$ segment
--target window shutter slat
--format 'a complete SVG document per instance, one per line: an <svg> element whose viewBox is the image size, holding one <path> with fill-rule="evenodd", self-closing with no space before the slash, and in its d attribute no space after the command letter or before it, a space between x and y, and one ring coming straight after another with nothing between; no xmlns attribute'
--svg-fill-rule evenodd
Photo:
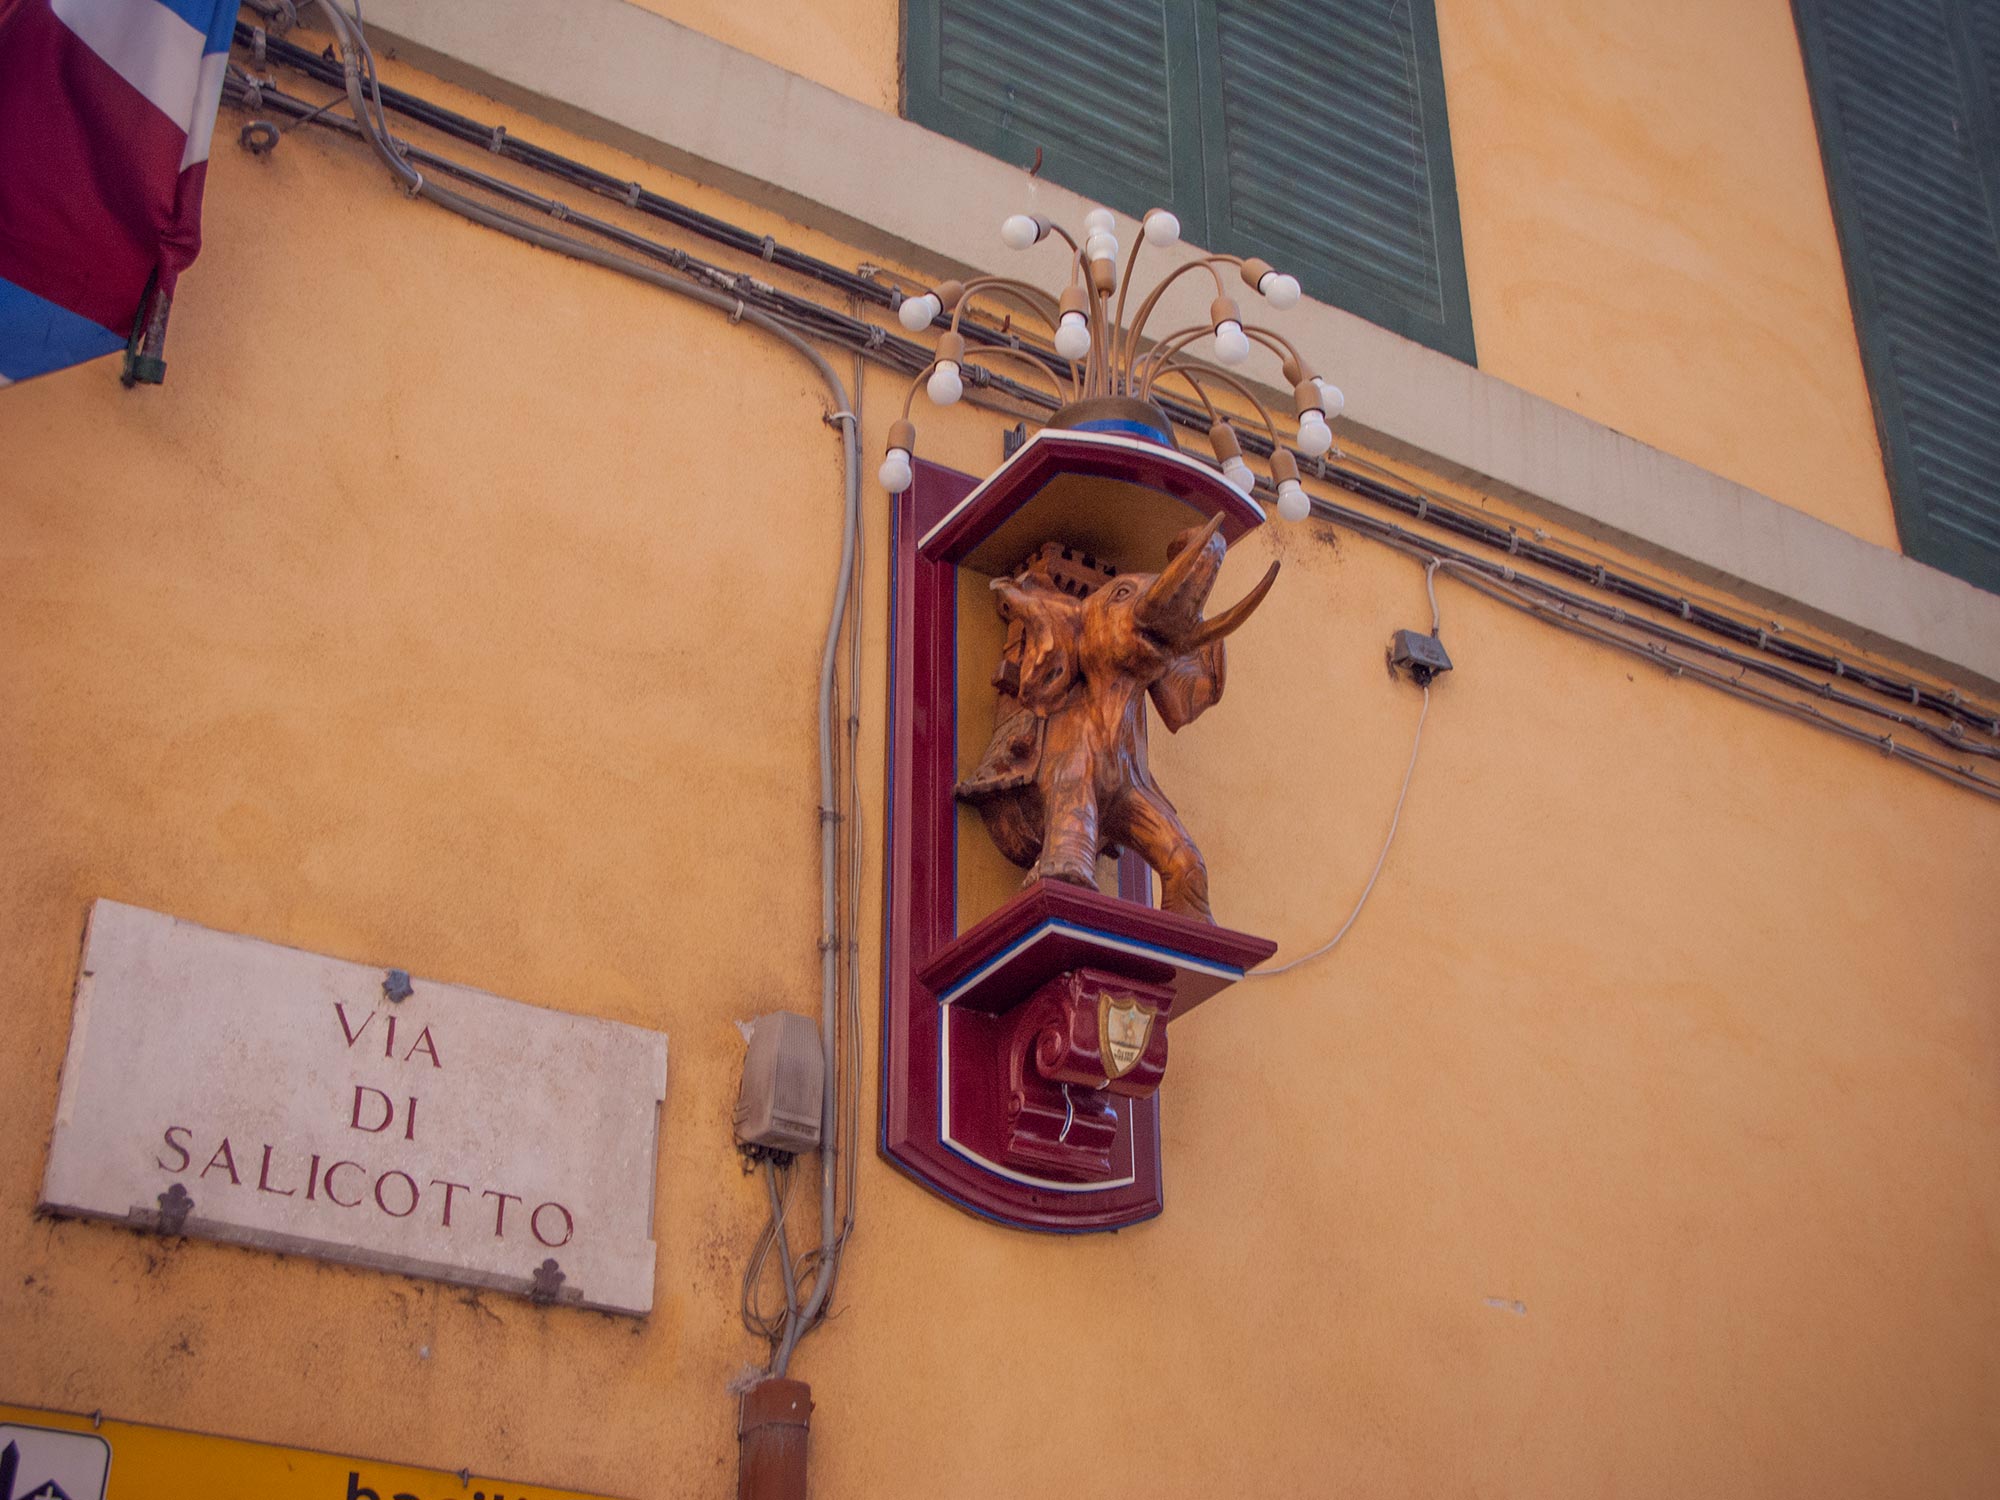
<svg viewBox="0 0 2000 1500"><path fill-rule="evenodd" d="M1192 234L1200 234L1201 152L1190 0L910 0L905 111L912 119L1025 168L1042 154L1042 175L1114 207L1136 214L1158 203L1175 207Z"/></svg>
<svg viewBox="0 0 2000 1500"><path fill-rule="evenodd" d="M1219 247L1259 254L1298 276L1309 292L1469 361L1474 355L1431 7L1406 0L1345 0L1336 7L1310 0L1200 0L1201 34L1211 87L1206 88L1210 236Z"/></svg>
<svg viewBox="0 0 2000 1500"><path fill-rule="evenodd" d="M2000 60L2000 9L1983 0L1794 0L1856 319L1905 551L1988 589L2000 590L2000 202L2000 141L1993 135L1995 62Z"/></svg>

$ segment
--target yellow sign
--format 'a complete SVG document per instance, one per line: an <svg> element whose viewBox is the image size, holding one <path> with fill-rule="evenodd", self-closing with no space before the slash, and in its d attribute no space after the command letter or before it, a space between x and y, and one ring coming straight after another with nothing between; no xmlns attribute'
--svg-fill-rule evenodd
<svg viewBox="0 0 2000 1500"><path fill-rule="evenodd" d="M193 1433L142 1424L0 1405L0 1500L607 1500L585 1492L415 1467Z"/></svg>

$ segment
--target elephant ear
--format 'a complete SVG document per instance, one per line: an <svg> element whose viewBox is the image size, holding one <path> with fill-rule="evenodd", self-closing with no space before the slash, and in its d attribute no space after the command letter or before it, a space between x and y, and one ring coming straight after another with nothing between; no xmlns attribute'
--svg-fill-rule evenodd
<svg viewBox="0 0 2000 1500"><path fill-rule="evenodd" d="M1217 639L1172 659L1161 676L1152 683L1149 690L1153 703L1170 732L1178 731L1220 700L1225 685L1225 650L1223 640Z"/></svg>
<svg viewBox="0 0 2000 1500"><path fill-rule="evenodd" d="M1005 578L994 581L1001 617L1021 627L1017 696L1022 705L1041 718L1053 712L1067 695L1077 679L1080 611L1076 602L1054 588L1026 586Z"/></svg>

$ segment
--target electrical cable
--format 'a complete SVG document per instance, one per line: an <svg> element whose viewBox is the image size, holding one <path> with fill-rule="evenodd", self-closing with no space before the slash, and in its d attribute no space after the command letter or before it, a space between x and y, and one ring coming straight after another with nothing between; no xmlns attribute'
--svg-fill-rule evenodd
<svg viewBox="0 0 2000 1500"><path fill-rule="evenodd" d="M1699 603L1720 617L1731 618L1745 631L1782 635L1836 661L1842 645L1797 625L1788 626L1743 606L1694 589L1683 588L1616 555L1571 538L1563 546L1607 565L1607 574L1613 566L1665 595L1679 590L1677 596ZM1443 506L1455 507L1457 502L1414 476L1359 455L1336 450L1341 461L1373 471ZM1923 685L1925 690L1947 699L1951 690L1934 680ZM1551 533L1537 526L1531 533L1537 542L1548 542ZM2000 746L1974 752L2000 755Z"/></svg>
<svg viewBox="0 0 2000 1500"><path fill-rule="evenodd" d="M1955 785L1991 799L2000 800L2000 783L1895 741L1892 735L1874 735L1827 713L1812 703L1789 700L1678 655L1658 642L1637 640L1581 617L1595 606L1544 583L1506 570L1496 576L1497 565L1450 551L1434 550L1435 544L1387 523L1316 500L1314 510L1427 565L1435 564L1463 584L1535 617L1653 663L1677 677L1689 677L1740 698L1877 749ZM1540 598L1519 586L1529 584L1556 597ZM1744 659L1738 669L1746 673L1760 664ZM1623 623L1643 625L1627 617ZM1829 696L1823 688L1816 696Z"/></svg>
<svg viewBox="0 0 2000 1500"><path fill-rule="evenodd" d="M1864 743L1983 796L2000 798L2000 784L1832 717L1813 704L1793 702L1677 656L1664 644L1638 640L1580 617L1591 613L1732 665L1742 674L1754 672L1853 710L1894 721L1969 754L1993 756L1996 749L1962 741L1962 724L1989 735L2000 729L2000 718L1968 709L1955 691L1942 695L1848 663L1830 652L1770 641L1768 631L1728 617L1711 600L1697 611L1686 597L1672 595L1656 580L1615 575L1601 562L1593 567L1537 540L1524 543L1513 528L1505 532L1504 550L1691 622L1701 615L1701 626L1778 657L1820 670L1951 719L1944 731L1767 662L1573 594L1544 579L1475 558L1317 497L1315 512L1426 561L1435 632L1438 614L1432 577L1439 566L1479 592L1567 630L1653 661L1676 675L1686 675L1738 697ZM801 348L838 391L830 366L798 337L803 332L851 344L858 357L878 357L885 346L902 343L856 316L846 318L809 304L807 317L779 317L747 306L744 297L664 274L565 235L547 231L429 182L389 144L382 107L383 93L364 40L343 67L360 125L356 127L411 192L522 239L727 309ZM839 1251L852 1227L854 1166L852 1147L843 1163L836 1133L858 1112L858 1089L851 1075L827 1090L823 1129L830 1147L822 1152L823 1244L799 1259L798 1272L812 1265L816 1273L815 1293L802 1310L790 1305L771 1371L781 1374L799 1337L821 1317L837 1271ZM1400 495L1377 482L1319 464L1319 478L1491 546L1504 534L1492 523L1421 496ZM700 264L685 254L588 217L457 164L433 158L441 170L479 179L481 185L560 217L586 219L591 230L635 243L633 247L739 290L747 280ZM822 660L822 824L832 806L830 705L832 665L859 560L853 524L858 498L850 503L835 610ZM848 866L850 895L842 923L829 852L823 860L823 995L838 992L839 934L857 919L858 829L850 831ZM1301 957L1252 977L1272 977L1324 954L1338 944L1357 921L1384 868L1413 776L1429 706L1427 686L1409 762L1381 854L1354 909L1331 940ZM858 952L849 944L847 1025L849 1062L858 1063ZM1032 407L1047 407L1046 395L994 376L985 383ZM858 465L853 420L841 405L850 491ZM850 706L849 755L851 806L858 810L858 784L854 782L858 715ZM839 1230L832 1230L834 1179L843 1167L847 1213ZM839 1035L831 1009L824 1007L822 1034L830 1040ZM332 128L350 124L317 107L312 116ZM1351 459L1407 484L1409 479L1368 460ZM915 347L887 362L908 365L923 353ZM849 637L851 683L858 641ZM760 283L752 288L761 294L784 295ZM859 1126L846 1132L851 1143ZM323 11L338 8L321 0Z"/></svg>
<svg viewBox="0 0 2000 1500"><path fill-rule="evenodd" d="M1347 918L1329 940L1308 952L1282 964L1249 972L1246 978L1263 979L1280 975L1322 956L1337 946L1354 926L1380 878L1394 840L1416 767L1431 698L1431 688L1427 682L1422 687L1423 699L1414 733L1410 757L1381 850L1361 893ZM1425 581L1432 614L1431 634L1436 638L1440 627L1440 616L1433 580L1440 562L1433 560L1426 568Z"/></svg>
<svg viewBox="0 0 2000 1500"><path fill-rule="evenodd" d="M841 1018L838 1011L840 931L837 877L839 810L834 772L832 702L841 641L853 582L859 524L858 421L843 382L820 352L780 321L724 293L533 224L437 184L412 166L387 130L373 54L357 22L334 0L317 0L335 34L343 78L361 135L408 193L527 242L637 279L730 313L732 321L747 321L780 339L812 363L833 396L836 408L828 420L841 430L845 492L841 554L819 676L819 761L820 765L822 1036L821 1238L812 1291L802 1307L788 1295L787 1315L768 1374L782 1377L799 1340L823 1317L838 1259L835 1201L843 1148L837 1137Z"/></svg>
<svg viewBox="0 0 2000 1500"><path fill-rule="evenodd" d="M1828 673L1873 694L1933 713L1988 737L2000 737L2000 713L1969 703L1955 688L1940 692L1847 659L1822 643L1773 638L1775 630L1737 619L1729 609L1651 578L1636 577L1550 545L1539 527L1531 541L1438 495L1406 493L1321 459L1305 464L1316 477L1475 543L1548 567L1575 581L1651 607L1702 630L1811 671ZM378 83L371 84L387 107L444 133L610 198L774 265L843 289L856 301L894 308L903 299L901 290L786 247L516 137ZM441 158L406 148L426 164L615 237L630 248L735 286L741 296L778 302L800 330L860 349L867 357L913 374L929 356L920 347L858 317L850 318L750 278L705 267L687 255ZM1032 411L1052 411L1055 400L1043 391L974 368L968 398L987 406L978 388L994 391ZM340 71L333 63L307 50L266 36L262 44L269 59L325 82ZM1060 375L1067 366L1054 352L1023 343L1016 335L967 321L961 330L970 341L1007 346L1032 356ZM1161 396L1157 403L1179 425L1205 431L1207 421L1198 409ZM1409 482L1393 470L1352 454L1343 461ZM1245 449L1263 455L1271 445L1261 434L1244 432ZM261 33L239 23L237 41L247 46ZM1993 753L1948 737L1941 742L1975 753ZM330 116L319 123L352 129L349 122ZM1934 729L1904 721L1935 738Z"/></svg>

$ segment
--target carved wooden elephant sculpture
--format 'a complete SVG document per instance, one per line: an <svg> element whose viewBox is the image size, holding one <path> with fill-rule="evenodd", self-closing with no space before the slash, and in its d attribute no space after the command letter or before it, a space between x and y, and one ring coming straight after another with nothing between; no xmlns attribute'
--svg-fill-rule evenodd
<svg viewBox="0 0 2000 1500"><path fill-rule="evenodd" d="M1203 858L1148 769L1145 698L1148 694L1170 731L1177 731L1221 698L1225 679L1224 641L1262 602L1279 572L1275 562L1248 596L1221 615L1204 620L1203 609L1226 552L1218 517L1175 538L1161 573L1119 575L1077 599L1034 566L992 583L1010 635L993 683L999 693L993 737L978 768L958 785L958 797L978 807L988 830L1007 859L1030 868L1029 879L1049 877L1091 887L1099 854L1129 846L1160 876L1162 908L1212 921Z"/></svg>

